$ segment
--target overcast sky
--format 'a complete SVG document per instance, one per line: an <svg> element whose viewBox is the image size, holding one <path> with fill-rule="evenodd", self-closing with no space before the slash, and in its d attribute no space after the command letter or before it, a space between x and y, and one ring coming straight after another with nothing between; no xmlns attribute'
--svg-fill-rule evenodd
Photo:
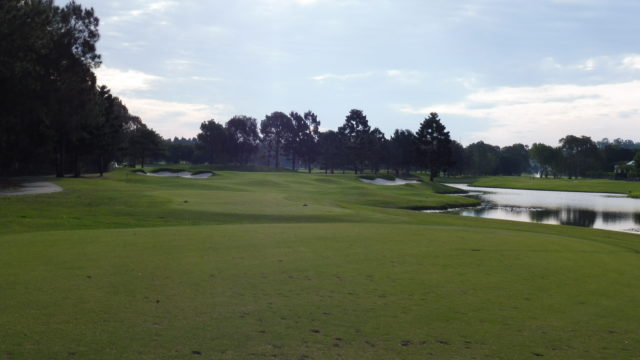
<svg viewBox="0 0 640 360"><path fill-rule="evenodd" d="M438 112L454 139L466 144L480 140L499 145L541 142L555 145L565 134L588 135L596 139L622 137L640 141L640 1L634 0L254 0L155 0L78 0L84 7L93 7L101 20L99 49L104 63L97 72L99 80L125 101L130 111L165 137L197 135L201 122L212 118L222 123L238 113L261 119L273 111L315 111L325 129L337 129L351 108L363 109L373 127L378 127L389 137L396 128L416 130L428 112Z"/></svg>

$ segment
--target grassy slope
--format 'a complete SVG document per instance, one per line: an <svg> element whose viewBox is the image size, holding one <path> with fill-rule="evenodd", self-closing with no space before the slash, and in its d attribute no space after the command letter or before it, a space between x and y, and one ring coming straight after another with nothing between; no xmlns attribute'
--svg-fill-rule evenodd
<svg viewBox="0 0 640 360"><path fill-rule="evenodd" d="M624 181L600 179L550 179L527 177L529 176L513 177L501 176L499 177L488 177L480 178L472 182L472 186L491 187L514 188L537 190L572 191L592 192L615 193L628 194L633 197L640 197L640 182Z"/></svg>
<svg viewBox="0 0 640 360"><path fill-rule="evenodd" d="M466 358L512 359L545 357L563 359L634 358L640 351L638 336L640 329L639 290L635 285L640 275L640 239L635 235L579 228L508 222L401 210L396 206L437 206L465 199L432 194L429 185L419 184L393 188L362 184L352 176L225 172L206 180L147 177L119 172L102 179L60 180L64 193L0 199L0 359L62 358L103 359L165 359L204 358L239 359L286 359L373 358L383 359ZM375 207L376 200L387 207Z"/></svg>

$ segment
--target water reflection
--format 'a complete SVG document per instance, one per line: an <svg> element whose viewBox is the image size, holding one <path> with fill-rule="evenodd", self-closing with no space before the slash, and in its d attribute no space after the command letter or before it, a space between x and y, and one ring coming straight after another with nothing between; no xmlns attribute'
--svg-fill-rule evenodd
<svg viewBox="0 0 640 360"><path fill-rule="evenodd" d="M580 209L564 209L560 212L559 223L563 225L569 225L587 227L593 227L596 221L597 215L595 211Z"/></svg>
<svg viewBox="0 0 640 360"><path fill-rule="evenodd" d="M468 187L467 185L451 184L451 186L473 191L475 196L483 200L483 206L478 208L464 210L460 212L461 215L499 219L578 226L640 233L640 200L628 198L623 195L595 193L560 192ZM482 191L481 195L476 193Z"/></svg>
<svg viewBox="0 0 640 360"><path fill-rule="evenodd" d="M551 220L559 219L560 217L560 211L558 210L546 209L541 209L543 210L536 211L532 211L528 214L532 222L539 222L541 223L548 222Z"/></svg>
<svg viewBox="0 0 640 360"><path fill-rule="evenodd" d="M601 213L603 222L608 223L615 223L623 221L627 221L631 220L633 214L618 212L606 212L606 211Z"/></svg>

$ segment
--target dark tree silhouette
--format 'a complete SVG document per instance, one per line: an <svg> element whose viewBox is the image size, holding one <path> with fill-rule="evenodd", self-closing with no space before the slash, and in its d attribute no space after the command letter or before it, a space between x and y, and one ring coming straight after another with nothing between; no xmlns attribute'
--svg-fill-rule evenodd
<svg viewBox="0 0 640 360"><path fill-rule="evenodd" d="M311 173L312 164L317 159L318 148L317 144L319 136L319 127L321 123L318 119L316 114L309 110L304 115L305 125L303 128L303 132L301 148L301 155L307 167L308 172Z"/></svg>
<svg viewBox="0 0 640 360"><path fill-rule="evenodd" d="M266 116L261 122L260 127L260 131L263 137L263 139L269 146L274 148L275 152L275 167L279 168L280 149L283 145L292 131L293 125L291 118L282 112L274 112L271 114Z"/></svg>
<svg viewBox="0 0 640 360"><path fill-rule="evenodd" d="M438 175L441 170L445 170L451 165L451 141L449 133L441 122L437 113L432 112L422 123L416 135L420 160L423 166L430 171L430 180L432 181Z"/></svg>
<svg viewBox="0 0 640 360"><path fill-rule="evenodd" d="M346 140L348 156L353 165L355 173L361 172L365 169L365 164L369 156L370 145L371 141L370 133L371 129L367 119L363 112L357 109L352 109L348 115L346 116L344 124L338 128L338 131Z"/></svg>
<svg viewBox="0 0 640 360"><path fill-rule="evenodd" d="M140 163L143 169L146 161L162 154L162 138L154 130L149 128L138 118L134 118L132 122L135 124L133 128L128 135L128 149L129 157L133 164Z"/></svg>
<svg viewBox="0 0 640 360"><path fill-rule="evenodd" d="M117 158L119 149L123 147L124 135L124 130L131 118L125 105L121 102L119 98L112 95L109 89L105 86L102 86L97 90L100 103L101 111L95 118L95 122L89 131L92 144L95 152L98 171L102 177L108 163Z"/></svg>
<svg viewBox="0 0 640 360"><path fill-rule="evenodd" d="M451 156L452 164L448 170L446 175L460 175L464 174L466 168L465 155L465 149L461 144L454 140L452 140L451 147Z"/></svg>
<svg viewBox="0 0 640 360"><path fill-rule="evenodd" d="M473 143L466 147L465 152L466 173L472 175L497 175L499 172L499 164L500 148L480 141L479 142Z"/></svg>
<svg viewBox="0 0 640 360"><path fill-rule="evenodd" d="M540 168L540 176L548 177L551 171L554 177L558 176L561 172L562 154L560 150L548 145L541 143L534 143L529 150L530 158L538 164Z"/></svg>
<svg viewBox="0 0 640 360"><path fill-rule="evenodd" d="M87 130L99 112L99 104L95 92L96 80L92 70L100 65L100 55L96 53L96 43L99 39L98 26L100 21L95 15L93 9L85 9L71 0L64 8L54 7L52 24L53 36L46 68L47 77L54 80L46 83L49 102L53 110L48 118L49 127L52 131L55 143L56 163L56 176L63 177L66 152L71 151L74 176L79 176L80 171L78 162L80 153L84 151L89 140Z"/></svg>
<svg viewBox="0 0 640 360"><path fill-rule="evenodd" d="M227 153L232 161L244 165L248 163L251 156L257 149L260 139L257 128L257 122L255 118L242 115L235 116L226 123L225 127L227 138Z"/></svg>
<svg viewBox="0 0 640 360"><path fill-rule="evenodd" d="M199 144L205 155L205 159L209 164L220 163L224 162L227 137L224 127L220 124L215 122L216 121L212 119L200 124L200 132L197 137Z"/></svg>
<svg viewBox="0 0 640 360"><path fill-rule="evenodd" d="M164 145L166 149L166 156L165 160L170 163L179 163L183 162L196 163L204 162L205 160L196 150L196 144L198 144L197 138L190 138L192 139L174 137L174 140L169 139L165 140Z"/></svg>
<svg viewBox="0 0 640 360"><path fill-rule="evenodd" d="M387 140L383 132L377 128L374 128L369 134L369 138L368 143L369 153L368 160L373 171L376 175L386 160L385 151L387 144Z"/></svg>
<svg viewBox="0 0 640 360"><path fill-rule="evenodd" d="M415 136L411 130L400 130L396 129L389 141L389 149L390 165L395 172L396 176L400 176L401 173L410 173L412 166L416 163L417 141Z"/></svg>
<svg viewBox="0 0 640 360"><path fill-rule="evenodd" d="M529 155L527 147L522 144L514 144L514 145L503 147L500 151L499 165L500 167L500 173L504 175L513 175L520 176L521 174L530 170Z"/></svg>
<svg viewBox="0 0 640 360"><path fill-rule="evenodd" d="M338 133L332 130L327 130L329 131L319 133L318 144L320 167L325 170L325 174L329 172L333 174L336 168L342 167L342 158L346 152L344 143Z"/></svg>
<svg viewBox="0 0 640 360"><path fill-rule="evenodd" d="M596 167L599 160L599 154L597 146L590 137L584 136L579 137L572 135L567 135L559 141L566 160L566 164L569 178L574 177L584 176L588 171L592 170Z"/></svg>

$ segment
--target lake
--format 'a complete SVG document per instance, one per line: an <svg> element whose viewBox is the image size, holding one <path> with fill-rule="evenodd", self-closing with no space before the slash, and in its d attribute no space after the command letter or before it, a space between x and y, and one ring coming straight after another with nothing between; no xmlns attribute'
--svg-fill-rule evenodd
<svg viewBox="0 0 640 360"><path fill-rule="evenodd" d="M515 189L472 187L465 184L445 184L471 192L467 196L478 197L482 202L481 206L474 208L457 210L460 215L509 220L589 227L609 230L640 233L640 199L634 199L618 194L551 191L525 190Z"/></svg>

